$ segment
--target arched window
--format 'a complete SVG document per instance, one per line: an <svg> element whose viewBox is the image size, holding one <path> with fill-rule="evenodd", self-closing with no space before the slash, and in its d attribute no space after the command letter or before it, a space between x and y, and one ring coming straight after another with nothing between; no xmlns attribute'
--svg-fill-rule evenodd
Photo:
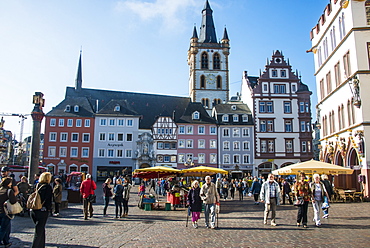
<svg viewBox="0 0 370 248"><path fill-rule="evenodd" d="M220 55L217 53L215 53L213 57L213 69L220 69Z"/></svg>
<svg viewBox="0 0 370 248"><path fill-rule="evenodd" d="M205 98L202 98L201 103L202 101L202 105L206 108L209 108L209 99Z"/></svg>
<svg viewBox="0 0 370 248"><path fill-rule="evenodd" d="M206 84L205 83L205 76L203 75L201 75L200 80L200 88L203 88L204 89Z"/></svg>
<svg viewBox="0 0 370 248"><path fill-rule="evenodd" d="M199 112L197 111L196 110L193 114L193 119L195 120L199 120Z"/></svg>
<svg viewBox="0 0 370 248"><path fill-rule="evenodd" d="M217 89L221 89L222 87L222 77L221 76L217 76Z"/></svg>
<svg viewBox="0 0 370 248"><path fill-rule="evenodd" d="M201 69L208 69L208 54L205 52L202 53L201 62Z"/></svg>

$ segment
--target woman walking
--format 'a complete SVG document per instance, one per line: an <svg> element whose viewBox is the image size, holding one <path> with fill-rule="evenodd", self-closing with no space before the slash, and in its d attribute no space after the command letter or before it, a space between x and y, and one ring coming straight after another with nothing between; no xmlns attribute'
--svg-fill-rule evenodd
<svg viewBox="0 0 370 248"><path fill-rule="evenodd" d="M52 207L52 203L53 191L52 187L50 185L51 179L51 175L49 172L45 172L40 175L39 182L36 186L36 190L38 190L42 204L42 208L39 210L31 210L31 218L35 225L35 231L32 245L31 248L45 248L45 226Z"/></svg>
<svg viewBox="0 0 370 248"><path fill-rule="evenodd" d="M123 193L122 178L121 180L120 178L116 180L116 185L114 189L114 197L116 209L115 212L116 218L122 217L122 207L123 197ZM118 213L118 209L119 211L119 216Z"/></svg>
<svg viewBox="0 0 370 248"><path fill-rule="evenodd" d="M234 179L232 179L229 185L231 199L233 200L235 195L235 183Z"/></svg>
<svg viewBox="0 0 370 248"><path fill-rule="evenodd" d="M221 184L222 184L222 194L225 201L226 201L227 197L228 197L228 193L229 183L227 179L225 178L224 178Z"/></svg>
<svg viewBox="0 0 370 248"><path fill-rule="evenodd" d="M106 216L107 214L107 209L109 204L110 198L113 195L111 190L111 185L110 185L112 181L110 178L107 178L105 182L102 186L103 187L103 191L104 205L103 215Z"/></svg>
<svg viewBox="0 0 370 248"><path fill-rule="evenodd" d="M132 187L128 178L126 178L123 185L123 196L122 194L123 200L123 215L120 217L127 217L128 215L128 204L130 193L130 191Z"/></svg>
<svg viewBox="0 0 370 248"><path fill-rule="evenodd" d="M0 241L2 245L2 247L9 247L11 246L10 239L9 234L10 236L10 230L11 220L5 212L4 207L0 207ZM8 178L4 178L4 180L0 185L0 206L4 206L4 204L8 199L11 204L15 204L17 200L17 199L12 188L12 184L13 180L14 179L6 177Z"/></svg>
<svg viewBox="0 0 370 248"><path fill-rule="evenodd" d="M200 213L202 210L202 201L200 197L200 191L199 182L196 180L192 182L192 187L190 190L188 194L188 199L187 201L190 208L190 210L192 214L192 220L193 226L194 228L198 228L198 224L197 222L200 218Z"/></svg>
<svg viewBox="0 0 370 248"><path fill-rule="evenodd" d="M257 205L259 204L258 199L260 194L261 188L261 184L258 179L259 178L255 177L251 187L250 189L250 193L252 193L254 197L255 203L253 204Z"/></svg>
<svg viewBox="0 0 370 248"><path fill-rule="evenodd" d="M299 176L299 181L296 182L294 186L296 193L297 200L302 199L303 200L303 204L298 206L297 223L297 227L300 227L302 221L303 228L307 228L307 219L308 205L312 194L311 189L309 184L305 179L305 173L301 172Z"/></svg>
<svg viewBox="0 0 370 248"><path fill-rule="evenodd" d="M55 209L53 216L58 218L60 210L60 205L62 201L62 180L59 178L54 179L55 185L53 189L53 197L54 201Z"/></svg>
<svg viewBox="0 0 370 248"><path fill-rule="evenodd" d="M312 201L314 212L314 220L317 227L321 227L320 217L320 213L324 199L324 196L328 197L329 200L329 196L324 185L320 180L320 178L319 174L314 174L313 177L313 181L310 186L311 187L312 195Z"/></svg>

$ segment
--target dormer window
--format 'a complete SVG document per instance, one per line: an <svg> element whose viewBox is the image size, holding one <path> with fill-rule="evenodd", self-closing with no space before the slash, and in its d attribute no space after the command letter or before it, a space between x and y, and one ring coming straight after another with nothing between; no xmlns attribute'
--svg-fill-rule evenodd
<svg viewBox="0 0 370 248"><path fill-rule="evenodd" d="M239 120L239 119L238 115L233 115L233 122L238 122Z"/></svg>
<svg viewBox="0 0 370 248"><path fill-rule="evenodd" d="M71 106L70 105L66 105L65 110L63 111L68 112L70 112L71 108Z"/></svg>
<svg viewBox="0 0 370 248"><path fill-rule="evenodd" d="M231 108L232 110L236 110L236 106L234 105L232 105Z"/></svg>
<svg viewBox="0 0 370 248"><path fill-rule="evenodd" d="M248 122L248 115L244 114L243 116L242 114L242 121L244 122Z"/></svg>
<svg viewBox="0 0 370 248"><path fill-rule="evenodd" d="M120 110L120 106L118 105L117 104L114 108L115 113L116 112L119 112Z"/></svg>
<svg viewBox="0 0 370 248"><path fill-rule="evenodd" d="M228 122L228 118L229 120L228 115L223 115L222 118L222 122Z"/></svg>
<svg viewBox="0 0 370 248"><path fill-rule="evenodd" d="M76 105L74 107L74 112L79 112L79 107L80 106Z"/></svg>
<svg viewBox="0 0 370 248"><path fill-rule="evenodd" d="M197 111L193 113L193 120L199 120L200 116L199 115L199 111L198 113Z"/></svg>

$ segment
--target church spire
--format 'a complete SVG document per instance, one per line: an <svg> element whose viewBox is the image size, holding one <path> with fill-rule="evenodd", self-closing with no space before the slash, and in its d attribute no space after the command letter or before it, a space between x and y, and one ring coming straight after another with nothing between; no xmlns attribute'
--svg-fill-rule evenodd
<svg viewBox="0 0 370 248"><path fill-rule="evenodd" d="M194 26L194 28L192 38L198 39L197 31L196 30L196 26Z"/></svg>
<svg viewBox="0 0 370 248"><path fill-rule="evenodd" d="M200 30L200 37L199 42L204 43L217 43L217 39L212 14L213 12L208 1L209 0L206 0L206 2L203 10L202 11L202 22Z"/></svg>
<svg viewBox="0 0 370 248"><path fill-rule="evenodd" d="M81 90L82 86L82 50L80 50L80 54L79 59L78 67L75 83L75 90L77 91Z"/></svg>

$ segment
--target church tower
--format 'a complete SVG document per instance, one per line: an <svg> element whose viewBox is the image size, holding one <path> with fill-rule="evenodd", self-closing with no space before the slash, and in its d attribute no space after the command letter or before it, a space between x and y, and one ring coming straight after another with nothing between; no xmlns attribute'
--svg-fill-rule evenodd
<svg viewBox="0 0 370 248"><path fill-rule="evenodd" d="M189 89L190 97L193 102L201 102L206 109L211 109L214 105L229 101L229 74L228 59L230 47L229 44L229 40L226 28L224 30L223 38L218 43L212 15L213 12L208 1L206 0L204 8L202 11L202 21L199 38L197 32L196 27L194 27L193 34L190 40L190 47L188 51L188 63L190 71L189 84Z"/></svg>

